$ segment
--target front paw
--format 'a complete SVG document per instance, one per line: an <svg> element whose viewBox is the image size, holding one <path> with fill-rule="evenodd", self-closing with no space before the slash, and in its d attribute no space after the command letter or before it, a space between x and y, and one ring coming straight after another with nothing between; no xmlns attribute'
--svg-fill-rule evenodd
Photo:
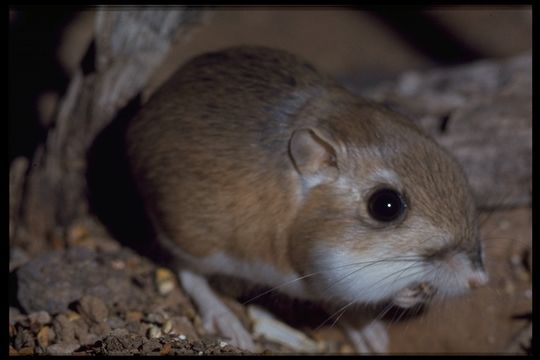
<svg viewBox="0 0 540 360"><path fill-rule="evenodd" d="M427 303L434 297L435 291L429 284L423 283L418 284L418 285L406 288L398 292L392 299L393 304L400 307L404 309L408 309L412 307Z"/></svg>

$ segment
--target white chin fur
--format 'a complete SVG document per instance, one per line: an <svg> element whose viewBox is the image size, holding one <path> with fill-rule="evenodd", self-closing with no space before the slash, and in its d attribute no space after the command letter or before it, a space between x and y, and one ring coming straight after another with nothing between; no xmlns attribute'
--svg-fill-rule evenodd
<svg viewBox="0 0 540 360"><path fill-rule="evenodd" d="M432 264L423 260L417 255L413 253L389 254L381 254L381 250L357 252L345 247L319 247L313 254L313 259L317 265L316 271L320 272L322 280L318 289L319 295L329 300L336 300L361 303L375 303L390 300L406 288L416 284L428 283L436 290L436 296L449 297L463 294L469 290L468 280L475 272L465 255L457 254L449 261Z"/></svg>
<svg viewBox="0 0 540 360"><path fill-rule="evenodd" d="M360 253L354 252L347 248L332 247L324 248L320 247L314 254L314 259L323 280L319 289L321 297L329 299L337 299L349 302L354 301L360 303L374 303L389 299L399 291L413 283L424 281L428 273L425 263L416 255L412 253L404 253L397 255L383 255L378 249L376 255L374 251L367 251Z"/></svg>

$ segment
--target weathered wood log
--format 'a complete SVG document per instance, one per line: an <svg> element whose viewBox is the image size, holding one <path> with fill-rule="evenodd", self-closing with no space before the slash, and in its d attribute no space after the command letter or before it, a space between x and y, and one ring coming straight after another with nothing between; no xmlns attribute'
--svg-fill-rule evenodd
<svg viewBox="0 0 540 360"><path fill-rule="evenodd" d="M102 7L97 10L95 27L94 54L88 52L86 61L95 60L95 66L85 70L81 69L74 75L57 111L53 128L49 131L46 143L38 148L31 162L28 173L22 176L24 160L18 159L12 163L10 174L10 243L24 244L30 253L38 252L47 245L46 240L62 244L65 230L72 220L86 212L88 208L88 202L85 196L86 188L85 178L86 152L96 136L130 100L140 92L167 52L172 42L185 38L201 21L202 10L178 6L173 9L142 9L120 10Z"/></svg>

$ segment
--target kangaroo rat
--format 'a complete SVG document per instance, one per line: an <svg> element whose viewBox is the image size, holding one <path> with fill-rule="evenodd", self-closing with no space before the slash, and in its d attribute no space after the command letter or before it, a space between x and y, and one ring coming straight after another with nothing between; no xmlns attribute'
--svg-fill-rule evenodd
<svg viewBox="0 0 540 360"><path fill-rule="evenodd" d="M474 203L464 173L448 153L406 119L374 103L354 96L302 60L287 52L259 47L237 47L196 57L181 68L153 96L129 125L126 136L127 153L134 177L160 242L178 259L180 282L199 308L206 329L222 333L242 348L253 349L251 337L209 286L205 277L214 274L229 275L270 287L294 297L333 304L337 308L350 304L371 304L389 301L406 308L425 301L429 296L449 296L462 293L486 282ZM344 320L344 327L359 351L385 351L387 343L379 327L353 328Z"/></svg>

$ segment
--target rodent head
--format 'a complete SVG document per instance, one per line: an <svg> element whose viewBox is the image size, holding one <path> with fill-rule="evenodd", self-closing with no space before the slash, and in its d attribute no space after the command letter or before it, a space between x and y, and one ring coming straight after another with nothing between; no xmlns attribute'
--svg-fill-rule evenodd
<svg viewBox="0 0 540 360"><path fill-rule="evenodd" d="M297 218L291 232L290 249L293 259L317 296L330 301L368 303L390 301L399 306L407 307L424 302L434 296L449 296L461 294L488 281L484 269L474 201L463 171L448 153L406 120L386 110L371 105L361 104L333 114L313 127L299 128L292 134L289 145L289 153L301 183L302 193Z"/></svg>

